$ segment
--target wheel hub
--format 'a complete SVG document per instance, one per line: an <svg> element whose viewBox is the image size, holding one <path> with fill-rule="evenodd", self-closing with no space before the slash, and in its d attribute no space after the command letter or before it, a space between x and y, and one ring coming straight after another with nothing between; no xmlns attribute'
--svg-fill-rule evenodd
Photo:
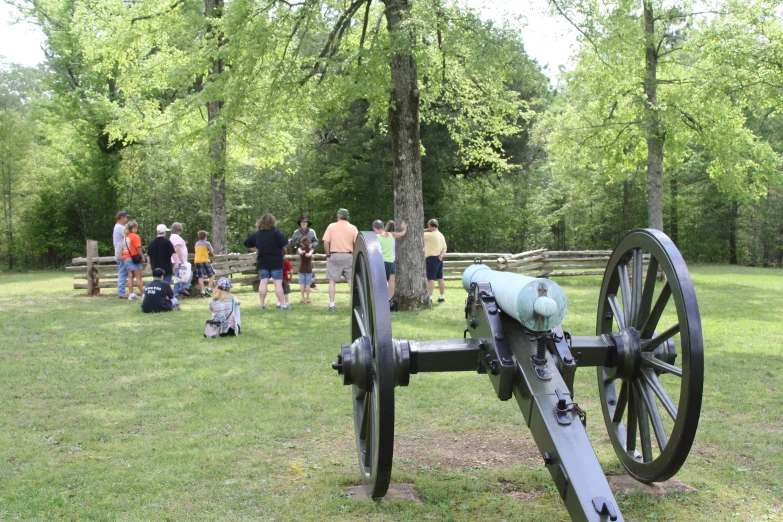
<svg viewBox="0 0 783 522"><path fill-rule="evenodd" d="M343 378L343 385L354 385L360 390L364 392L369 392L371 388L373 371L372 364L372 344L371 339L367 336L361 336L355 340L351 345L343 344L341 352L338 356L337 361L331 365Z"/></svg>

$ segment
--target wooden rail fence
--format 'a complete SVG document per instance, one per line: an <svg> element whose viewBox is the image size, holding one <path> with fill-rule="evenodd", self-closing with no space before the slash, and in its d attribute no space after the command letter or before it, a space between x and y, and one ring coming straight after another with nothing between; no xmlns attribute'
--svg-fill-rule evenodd
<svg viewBox="0 0 783 522"><path fill-rule="evenodd" d="M579 251L553 251L539 249L515 254L505 253L447 253L444 260L444 280L460 280L463 270L479 259L493 269L516 272L535 277L553 277L603 275L611 250ZM86 257L74 258L66 270L77 272L74 276L74 289L86 289L89 295L98 295L101 288L117 288L118 266L113 256L98 257L97 241L87 240ZM217 277L230 277L235 284L258 286L255 253L216 255L211 261ZM315 254L313 258L314 283L327 283L325 254ZM291 281L292 285L298 285L296 270L298 256L290 255L285 257L294 265L294 276ZM151 279L151 273L145 270L141 273L145 283ZM193 256L191 252L188 259L192 264ZM646 266L648 258L645 254L644 261ZM194 278L193 285L198 284Z"/></svg>

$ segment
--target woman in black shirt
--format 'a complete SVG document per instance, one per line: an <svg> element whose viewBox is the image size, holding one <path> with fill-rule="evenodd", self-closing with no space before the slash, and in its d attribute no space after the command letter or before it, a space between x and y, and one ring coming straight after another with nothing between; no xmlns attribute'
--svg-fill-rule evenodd
<svg viewBox="0 0 783 522"><path fill-rule="evenodd" d="M274 216L267 213L256 223L257 230L244 241L244 246L257 253L257 266L260 280L259 287L260 309L264 309L269 277L273 280L278 301L277 307L286 310L291 309L285 302L282 285L284 249L288 242L286 237L280 230L276 228L277 222Z"/></svg>

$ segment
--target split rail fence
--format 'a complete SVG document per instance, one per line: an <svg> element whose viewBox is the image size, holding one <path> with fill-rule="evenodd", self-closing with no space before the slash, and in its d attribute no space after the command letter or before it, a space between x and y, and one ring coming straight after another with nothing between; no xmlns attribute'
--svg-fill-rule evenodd
<svg viewBox="0 0 783 522"><path fill-rule="evenodd" d="M512 271L535 277L554 277L603 275L611 254L610 250L576 251L553 251L540 249L515 254L505 253L446 253L444 260L444 280L460 280L464 269L478 260L496 270ZM118 266L113 256L98 257L97 241L87 240L87 257L74 258L66 270L76 272L74 276L74 289L86 289L89 295L98 295L101 288L117 288ZM259 281L256 268L256 253L237 254L215 255L211 261L217 277L230 277L235 285L252 285L255 290ZM315 254L313 258L314 283L327 283L325 254ZM295 273L290 284L298 285L296 271L298 256L288 255L287 259L293 264ZM145 270L141 273L145 282L151 280L151 273ZM193 253L188 257L192 264ZM643 259L646 265L648 256Z"/></svg>

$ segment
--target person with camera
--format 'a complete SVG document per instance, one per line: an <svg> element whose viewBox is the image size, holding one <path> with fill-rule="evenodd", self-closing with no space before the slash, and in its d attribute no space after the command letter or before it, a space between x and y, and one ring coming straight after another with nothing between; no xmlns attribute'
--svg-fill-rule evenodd
<svg viewBox="0 0 783 522"><path fill-rule="evenodd" d="M144 292L142 277L142 269L143 255L141 239L138 233L138 223L134 220L130 220L125 226L125 237L123 245L122 259L128 273L128 282L129 300L134 300L141 299ZM134 279L139 290L138 295L133 292L133 287Z"/></svg>

